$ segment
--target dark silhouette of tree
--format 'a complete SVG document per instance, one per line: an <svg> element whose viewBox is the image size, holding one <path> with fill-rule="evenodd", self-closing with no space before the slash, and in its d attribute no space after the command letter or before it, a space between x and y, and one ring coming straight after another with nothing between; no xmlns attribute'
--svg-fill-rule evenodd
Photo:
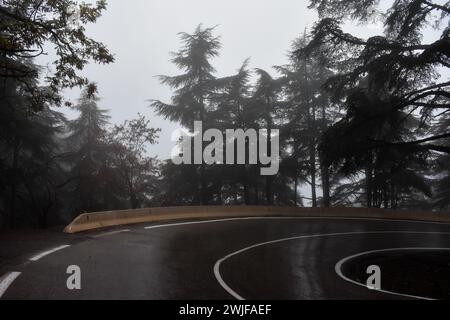
<svg viewBox="0 0 450 320"><path fill-rule="evenodd" d="M449 28L444 28L440 38L429 44L421 44L422 32L426 25L434 22L437 26L447 20L449 15L448 5L441 6L429 1L396 1L384 16L385 34L367 39L361 39L342 31L338 20L349 17L364 23L378 14L375 1L312 1L311 7L318 8L321 19L314 28L312 40L306 47L298 52L303 58L320 54L328 58L330 68L338 69L340 73L328 79L326 86L336 103L343 103L347 111L346 117L325 134L321 149L328 163L339 165L347 175L354 174L363 166L365 173L366 202L368 206L388 206L390 200L392 208L397 206L399 194L412 187L424 193L429 194L423 183L424 179L417 175L427 167L426 159L432 151L449 153L444 141L450 137L447 131L434 134L428 130L437 114L448 109L448 82L439 82L437 67L448 67L449 45Z"/></svg>
<svg viewBox="0 0 450 320"><path fill-rule="evenodd" d="M114 126L112 131L110 137L112 164L120 178L119 183L124 186L132 209L135 209L147 202L147 198L155 192L155 177L157 173L157 159L147 155L147 149L149 145L155 144L158 137L159 129L155 129L150 126L150 121L146 119L144 115L139 115L137 119L126 121L123 124Z"/></svg>
<svg viewBox="0 0 450 320"><path fill-rule="evenodd" d="M219 38L213 35L214 28L203 28L200 24L193 34L180 33L183 46L178 52L174 53L172 61L177 67L186 73L176 76L160 76L161 82L169 86L175 90L171 105L158 101L153 101L152 105L159 115L163 116L167 119L180 122L183 126L193 131L194 121L203 121L203 131L208 129L211 118L209 114L214 106L210 103L212 94L220 83L214 75L215 69L211 64L210 60L218 55L220 47L220 43ZM199 176L198 183L198 203L203 204L208 204L208 188L206 180L205 165L198 165ZM199 133L203 136L203 132Z"/></svg>
<svg viewBox="0 0 450 320"><path fill-rule="evenodd" d="M78 102L74 107L79 113L78 118L69 122L69 129L70 135L66 138L70 155L68 158L72 166L70 174L75 180L71 185L71 199L73 203L73 207L76 213L82 212L97 211L101 210L104 204L102 200L103 195L102 190L104 180L100 178L106 167L108 146L106 142L107 134L106 126L109 124L109 117L106 110L100 109L97 104L99 99L95 93L91 94L89 89L85 89L82 94Z"/></svg>
<svg viewBox="0 0 450 320"><path fill-rule="evenodd" d="M260 109L257 120L260 128L267 128L267 141L269 147L271 145L272 133L272 129L277 129L275 119L281 98L282 90L281 80L272 78L272 77L267 71L260 69L256 69L256 73L258 78L255 86L252 98L252 102L254 106ZM274 205L273 176L267 176L265 186L265 195L266 203L270 205Z"/></svg>
<svg viewBox="0 0 450 320"><path fill-rule="evenodd" d="M61 88L87 85L89 81L79 73L90 60L100 63L110 63L114 61L113 57L102 43L88 37L85 33L85 25L89 23L95 23L106 8L106 0L100 0L94 5L68 0L59 0L55 1L45 0L6 0L0 2L0 78L13 78L21 82L29 95L33 96L34 103L29 107L35 109L42 106L41 100L48 101L59 104L61 102L58 93ZM23 63L23 59L31 59L46 54L46 46L48 42L52 43L56 50L57 59L54 63L55 71L47 76L50 90L40 90L36 87L29 85L29 80L37 76L37 69Z"/></svg>
<svg viewBox="0 0 450 320"><path fill-rule="evenodd" d="M215 106L214 110L210 113L213 127L221 130L225 134L226 129L235 128L240 128L244 130L257 127L255 117L255 110L252 110L250 102L251 98L250 72L248 68L249 60L248 58L233 76L217 79L219 89L214 92L212 96L212 102ZM257 202L256 197L254 184L256 183L252 177L256 166L249 165L247 160L246 165L226 166L215 167L216 180L219 185L221 203L231 203L240 204L244 203L247 205ZM237 154L235 145L235 156L234 163L237 163ZM246 140L246 147L250 143ZM226 150L224 150L224 155L226 159ZM248 153L245 158L248 160Z"/></svg>
<svg viewBox="0 0 450 320"><path fill-rule="evenodd" d="M49 215L54 212L56 200L56 186L59 180L61 168L56 157L60 148L57 135L62 134L64 119L63 115L50 109L47 104L40 106L41 112L37 114L29 112L30 104L33 98L22 83L13 78L3 79L3 85L0 94L0 148L1 152L0 163L0 173L2 185L0 196L0 211L6 219L6 223L11 226L26 224L38 225L46 228L51 217ZM37 79L32 82L29 78L29 84L37 87Z"/></svg>
<svg viewBox="0 0 450 320"><path fill-rule="evenodd" d="M435 153L433 158L434 164L430 169L432 175L435 175L434 183L436 188L435 207L439 209L448 209L450 206L450 155L443 153ZM436 124L433 130L437 133L442 132L446 132L450 130L450 119L447 117L442 117ZM445 141L445 146L450 146L450 141L449 140Z"/></svg>
<svg viewBox="0 0 450 320"><path fill-rule="evenodd" d="M103 44L86 36L85 29L87 24L96 22L106 7L105 0L98 0L95 5L66 0L0 1L0 223L11 226L30 225L44 227L69 220L79 213L151 206L198 205L263 205L304 206L310 201L312 206L362 206L393 209L416 208L444 210L450 208L450 123L449 82L440 77L440 70L450 67L449 4L430 0L397 0L383 13L377 0L311 0L311 8L317 9L320 19L310 33L306 31L293 42L286 65L274 67L275 73L251 68L247 59L233 75L218 77L212 62L219 54L220 38L214 35L214 28L197 27L192 34L180 33L181 48L172 55L172 62L181 70L178 76L159 76L161 83L173 89L171 103L152 100L151 105L159 116L178 123L191 134L203 135L207 129L217 129L225 135L227 129L268 129L267 143L271 144L273 130L280 130L280 169L276 176L261 176L261 164L249 164L250 154L246 154L246 164L228 165L224 163L175 165L172 161L161 161L150 156L148 148L156 142L159 132L143 114L119 124L109 124L108 111L100 108L96 84L89 81L80 73L89 62L110 63L115 59ZM357 23L383 22L385 29L383 34L366 39L346 33L341 25L348 20ZM62 88L83 87L80 99L73 108L80 115L70 122L53 108L63 104ZM45 54L48 43L56 49L55 70L50 70L42 85L41 69L32 58ZM425 43L423 33L430 25L442 33L432 41ZM194 132L194 121L203 122L202 132ZM305 188L310 189L311 197L305 197ZM234 164L238 159L236 142ZM248 150L251 138L244 143ZM224 148L224 161L228 151Z"/></svg>
<svg viewBox="0 0 450 320"><path fill-rule="evenodd" d="M322 56L308 57L300 57L295 53L307 45L307 36L306 31L303 36L294 41L290 55L290 60L288 65L277 67L278 72L282 73L285 99L284 110L286 121L282 128L286 139L288 139L288 146L292 151L286 160L289 164L294 175L294 190L298 190L299 179L311 186L311 200L314 207L318 206L317 187L318 165L320 164L320 171L323 196L323 206L330 207L330 194L331 190L329 166L324 164L319 157L317 150L321 135L335 119L337 114L323 86L328 78L333 74L326 66L326 58ZM298 196L296 191L295 202L298 203Z"/></svg>

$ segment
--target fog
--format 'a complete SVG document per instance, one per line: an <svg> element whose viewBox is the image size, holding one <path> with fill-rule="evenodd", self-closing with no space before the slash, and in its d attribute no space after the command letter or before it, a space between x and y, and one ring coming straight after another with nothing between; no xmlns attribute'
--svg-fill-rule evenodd
<svg viewBox="0 0 450 320"><path fill-rule="evenodd" d="M162 159L168 159L175 144L171 138L173 132L181 127L177 124L172 123L154 115L149 105L149 99L156 99L170 103L171 91L168 87L161 85L156 77L160 75L175 75L180 72L170 61L170 52L177 51L180 46L178 32L193 32L198 24L208 27L216 26L216 35L221 36L222 48L219 55L213 62L219 76L232 75L245 59L250 58L250 68L263 68L275 75L271 67L275 65L281 65L287 62L287 53L293 40L301 35L307 29L313 27L318 18L316 11L308 9L309 0L244 0L211 1L203 0L135 0L131 1L109 0L107 9L97 23L86 26L90 36L106 44L115 56L116 63L105 66L90 63L82 73L92 81L97 83L102 100L99 106L110 110L111 122L116 123L133 118L139 113L143 114L151 118L153 125L162 129L158 145L151 146L150 153ZM345 30L365 38L383 32L382 26L375 22L373 24L359 25L345 24ZM79 88L64 92L66 99L75 102L80 92ZM48 56L40 57L37 61L50 67L52 53ZM432 39L437 34L432 29L425 31L425 37ZM381 1L381 7L387 7L392 1ZM64 109L70 119L72 111Z"/></svg>
<svg viewBox="0 0 450 320"><path fill-rule="evenodd" d="M164 74L175 75L179 72L170 62L170 52L175 51L180 47L178 32L192 32L200 22L205 26L216 26L216 34L221 36L222 48L220 55L214 62L219 76L233 74L246 58L250 58L250 67L269 70L274 65L280 65L287 62L286 54L292 41L306 29L312 27L317 18L317 14L307 8L309 1L303 0L291 0L275 1L271 0L221 1L193 0L135 0L131 1L109 0L108 9L97 23L88 26L88 35L105 43L115 55L116 63L105 66L90 63L83 72L90 80L98 83L101 98L100 107L110 109L112 123L135 117L138 112L151 117L153 125L162 129L158 145L152 146L150 152L162 159L168 158L174 144L171 140L171 133L180 126L155 116L149 106L148 99L158 99L169 102L171 94L170 89L160 84L156 76ZM75 101L80 91L76 89L66 92L66 98ZM49 57L44 57L39 60L49 62ZM72 113L68 111L69 118Z"/></svg>

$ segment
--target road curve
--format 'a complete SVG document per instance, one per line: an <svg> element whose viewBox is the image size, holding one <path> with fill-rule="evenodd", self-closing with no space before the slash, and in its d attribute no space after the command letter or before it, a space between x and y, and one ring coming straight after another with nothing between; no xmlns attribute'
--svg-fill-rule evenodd
<svg viewBox="0 0 450 320"><path fill-rule="evenodd" d="M250 299L407 299L412 297L373 291L345 280L335 272L336 263L357 253L396 248L450 248L450 225L446 224L406 221L394 221L369 219L321 218L238 218L209 221L198 221L161 225L138 225L117 230L99 232L92 234L83 241L67 246L57 246L36 254L27 262L10 271L17 275L5 285L2 299L175 299L199 300ZM69 290L65 284L69 275L65 272L70 265L78 265L81 270L81 290Z"/></svg>

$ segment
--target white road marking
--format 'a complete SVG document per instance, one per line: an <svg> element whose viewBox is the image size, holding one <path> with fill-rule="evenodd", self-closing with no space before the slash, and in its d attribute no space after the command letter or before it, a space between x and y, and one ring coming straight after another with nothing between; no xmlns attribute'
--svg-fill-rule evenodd
<svg viewBox="0 0 450 320"><path fill-rule="evenodd" d="M227 260L235 256L256 248L268 245L297 240L313 238L329 237L338 236L358 235L362 235L393 234L432 234L434 235L439 234L446 235L450 235L450 232L428 232L406 231L375 231L373 232L357 232L337 233L323 234L309 235L294 237L280 239L256 244L242 249L229 254L216 262L214 266L214 274L216 279L225 291L226 291L237 300L245 300L245 298L240 295L228 285L223 279L220 273L220 266ZM384 292L390 294L390 292Z"/></svg>
<svg viewBox="0 0 450 320"><path fill-rule="evenodd" d="M1 277L0 280L0 298L3 296L6 291L10 286L21 274L21 272L10 272Z"/></svg>
<svg viewBox="0 0 450 320"><path fill-rule="evenodd" d="M34 262L39 260L46 256L58 251L62 250L66 248L70 247L70 245L64 245L57 247L53 249L40 253L30 258L29 260Z"/></svg>
<svg viewBox="0 0 450 320"><path fill-rule="evenodd" d="M147 230L163 228L168 227L172 227L190 225L202 224L215 223L235 221L250 220L315 220L339 220L362 221L369 221L392 222L401 222L410 223L427 224L450 225L450 223L442 222L411 220L390 219L376 218L367 218L329 217L240 217L238 218L229 218L210 220L195 221L179 223L154 225L145 227L143 228Z"/></svg>
<svg viewBox="0 0 450 320"><path fill-rule="evenodd" d="M449 251L450 248L439 248L419 247L413 248L394 248L375 250L362 252L354 255L349 256L341 260L337 263L335 267L335 271L338 275L342 279L353 284L367 288L366 285L351 279L345 276L342 271L342 266L347 262L355 258L365 255L376 253L384 252L405 251ZM424 300L436 300L431 298L411 295L379 289L381 290L375 290L375 291L404 297L417 299Z"/></svg>
<svg viewBox="0 0 450 320"><path fill-rule="evenodd" d="M212 220L196 221L179 223L167 224L165 224L150 226L145 227L144 229L148 230L161 228L178 226L193 225L200 224L217 223L231 221L250 220L254 220L265 219L263 218L255 218L251 217L253 218L232 218L222 219Z"/></svg>
<svg viewBox="0 0 450 320"><path fill-rule="evenodd" d="M412 223L429 224L449 225L450 223L407 220L392 219L372 218L322 217L243 217L239 218L233 218L179 223L156 225L145 227L148 230L169 227L189 225L226 222L229 221L254 220L335 220L350 220L400 222ZM361 234L403 233L422 234L450 234L450 233L440 232L387 231L389 232L380 231L382 232L358 232L344 233L322 234L282 239L254 245L233 253L217 261L214 267L214 272L217 280L225 290L238 300L245 300L224 282L220 274L220 265L226 260L236 255L257 247L281 242L308 238L332 236L339 236ZM12 283L21 273L19 272L10 272L0 279L0 298ZM56 248L37 254L28 260L35 262L46 256L69 247L71 245L63 245ZM94 236L96 238L123 232L128 232L131 230L127 229L125 230L115 231Z"/></svg>
<svg viewBox="0 0 450 320"><path fill-rule="evenodd" d="M92 238L99 238L112 235L128 232L132 231L129 229L123 229L125 230L121 230L109 232L104 233L92 236Z"/></svg>

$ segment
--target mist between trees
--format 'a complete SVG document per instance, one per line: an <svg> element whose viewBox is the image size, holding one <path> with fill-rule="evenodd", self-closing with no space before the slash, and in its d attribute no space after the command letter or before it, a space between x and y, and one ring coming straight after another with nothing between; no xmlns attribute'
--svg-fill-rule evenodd
<svg viewBox="0 0 450 320"><path fill-rule="evenodd" d="M80 71L91 61L104 64L114 63L114 57L105 45L85 35L85 25L96 22L106 8L106 1L100 0L95 5L81 4L68 0L7 0L0 3L0 226L47 226L66 222L79 213L151 206L212 205L352 206L382 207L396 209L448 209L450 202L450 155L449 82L440 76L440 71L450 66L449 2L425 0L397 0L383 13L375 0L311 0L310 8L318 10L320 19L313 28L299 35L289 50L289 63L269 71L252 68L248 59L231 76L219 77L210 61L219 55L221 44L215 30L201 25L191 33L180 33L180 48L172 56L172 62L181 72L175 76L160 76L161 83L173 89L172 102L152 101L150 107L160 115L179 124L191 132L196 121L202 121L203 130L216 129L224 133L228 129L268 129L267 142L270 146L271 130L279 130L280 164L278 175L260 176L261 164L233 165L175 165L172 161L149 157L145 150L158 139L159 128L143 115L120 124L109 124L108 111L101 108L95 83L81 76ZM368 39L358 38L341 30L341 22L346 19L366 24L376 18L384 24L385 33ZM41 68L32 62L43 53L48 41L56 47L55 71L45 76L45 85L41 81ZM67 103L61 93L64 88L85 87L76 105ZM441 34L432 42L424 43L422 34L431 25ZM70 122L57 108L63 105L71 106L79 116ZM72 23L74 11L79 23Z"/></svg>

